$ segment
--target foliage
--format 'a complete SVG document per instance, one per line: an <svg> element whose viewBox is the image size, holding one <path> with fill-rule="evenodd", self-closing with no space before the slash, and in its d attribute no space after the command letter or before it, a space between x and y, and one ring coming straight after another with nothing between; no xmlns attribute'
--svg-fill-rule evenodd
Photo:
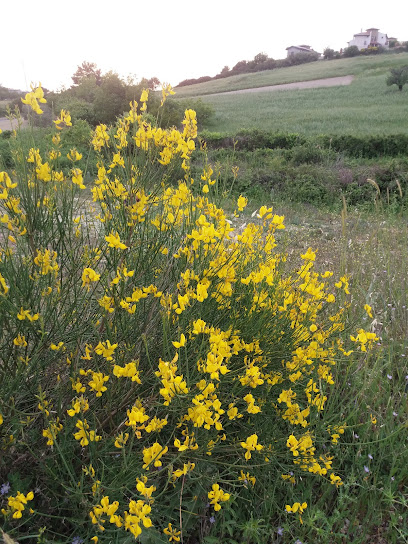
<svg viewBox="0 0 408 544"><path fill-rule="evenodd" d="M139 100L144 88L155 89L160 83L157 77L153 77L148 79L144 78L139 82L135 82L132 77L128 77L126 81L116 73L112 71L103 74L94 63L83 62L72 77L74 84L71 88L63 90L58 93L51 93L48 98L56 111L63 109L69 110L74 120L83 119L93 126L99 123L110 124L115 122L116 118L124 113L129 106L129 101Z"/></svg>
<svg viewBox="0 0 408 544"><path fill-rule="evenodd" d="M343 135L329 135L307 136L296 133L283 133L257 129L249 129L240 131L235 134L215 133L204 130L201 135L206 140L208 147L212 149L229 148L252 151L258 149L290 149L301 146L304 151L318 147L323 149L332 150L350 157L361 158L397 157L401 155L405 155L408 144L408 135L404 134L365 136Z"/></svg>
<svg viewBox="0 0 408 544"><path fill-rule="evenodd" d="M72 78L74 84L78 85L84 81L84 79L91 79L99 86L102 80L101 71L102 70L98 69L96 64L86 61L84 61L81 65L77 67L77 69L73 75Z"/></svg>
<svg viewBox="0 0 408 544"><path fill-rule="evenodd" d="M352 57L358 56L360 53L360 51L358 47L354 45L348 47L343 50L343 56L347 58Z"/></svg>
<svg viewBox="0 0 408 544"><path fill-rule="evenodd" d="M383 46L379 45L375 46L370 46L366 48L361 49L360 52L361 55L376 55L384 53L386 50Z"/></svg>
<svg viewBox="0 0 408 544"><path fill-rule="evenodd" d="M386 80L387 86L397 85L399 91L402 91L403 87L408 81L408 66L403 66L403 67L391 69L390 74Z"/></svg>
<svg viewBox="0 0 408 544"><path fill-rule="evenodd" d="M17 133L13 168L0 174L2 197L0 284L1 293L0 426L2 450L1 464L3 529L13 538L70 541L126 542L129 535L153 542L207 538L213 519L220 518L223 528L236 526L237 513L250 512L240 525L244 539L260 539L273 519L282 518L294 526L301 522L313 526L313 504L301 495L306 482L335 498L343 483L336 471L336 450L342 434L352 433L344 422L346 414L326 416L325 407L334 393L336 364L347 369L353 359L366 358L377 335L346 319L350 298L348 278L314 270L316 254L310 247L285 271L286 254L276 250L280 231L284 230L283 218L264 205L258 209L256 222L241 226L236 221L248 202L240 196L230 217L219 205L219 196L227 187L218 186L215 172L203 154L201 175L193 178L190 163L197 133L195 113L187 109L182 131L157 128L146 122L147 92L109 133L105 125L97 125L91 142L98 159L97 177L88 189L84 182L84 149L71 149L69 173L61 169L61 133L72 130L70 114L62 110L47 152L26 145Z"/></svg>
<svg viewBox="0 0 408 544"><path fill-rule="evenodd" d="M234 65L231 70L225 65L221 72L212 78L208 76L197 78L187 79L180 82L177 87L184 87L201 83L205 83L209 81L241 74L271 70L288 66L298 65L316 61L319 57L319 54L313 52L309 53L299 53L284 59L276 60L269 58L267 54L263 53L258 53L252 61L242 60Z"/></svg>
<svg viewBox="0 0 408 544"><path fill-rule="evenodd" d="M328 47L326 47L323 52L323 55L326 60L330 60L334 58L335 54L335 51L332 49Z"/></svg>
<svg viewBox="0 0 408 544"><path fill-rule="evenodd" d="M267 195L279 200L311 204L339 210L345 201L349 206L374 210L380 204L385 206L389 211L400 212L408 208L408 162L406 157L373 159L349 158L345 155L337 152L331 147L324 147L315 139L309 139L304 142L300 141L286 148L255 148L251 150L243 150L237 146L213 149L208 143L210 160L218 165L224 177L231 171L231 165L238 167L240 174L234 185L234 191L258 200ZM378 190L368 183L367 179L375 180Z"/></svg>

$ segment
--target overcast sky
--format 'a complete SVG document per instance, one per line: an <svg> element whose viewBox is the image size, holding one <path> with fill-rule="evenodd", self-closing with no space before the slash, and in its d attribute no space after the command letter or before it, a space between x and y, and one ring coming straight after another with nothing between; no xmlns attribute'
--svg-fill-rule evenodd
<svg viewBox="0 0 408 544"><path fill-rule="evenodd" d="M132 73L138 79L155 76L161 81L175 85L183 79L217 74L227 64L230 68L240 60L250 60L261 51L276 59L285 57L287 46L305 44L320 52L327 46L337 50L346 47L349 40L362 29L373 27L401 40L408 40L408 3L404 0L395 0L390 3L380 0L342 0L334 3L324 0L246 0L115 0L43 0L37 3L30 0L3 0L1 4L0 51L0 84L10 88L28 89L31 82L41 82L44 87L55 90L72 84L71 76L84 60L96 63L103 73L111 69L124 77Z"/></svg>

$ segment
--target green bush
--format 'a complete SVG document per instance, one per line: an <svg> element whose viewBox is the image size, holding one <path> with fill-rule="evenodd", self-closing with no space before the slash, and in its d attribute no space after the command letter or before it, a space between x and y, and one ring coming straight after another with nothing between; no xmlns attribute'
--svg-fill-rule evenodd
<svg viewBox="0 0 408 544"><path fill-rule="evenodd" d="M3 168L10 168L12 165L12 157L11 153L10 144L6 133L2 133L0 136L0 166Z"/></svg>
<svg viewBox="0 0 408 544"><path fill-rule="evenodd" d="M360 55L360 52L357 46L353 45L348 47L343 50L343 56L346 57L354 57Z"/></svg>

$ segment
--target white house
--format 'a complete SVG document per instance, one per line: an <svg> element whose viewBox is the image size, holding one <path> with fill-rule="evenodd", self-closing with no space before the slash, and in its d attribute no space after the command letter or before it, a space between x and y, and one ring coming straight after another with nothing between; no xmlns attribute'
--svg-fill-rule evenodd
<svg viewBox="0 0 408 544"><path fill-rule="evenodd" d="M288 58L293 55L301 53L308 53L320 55L320 54L313 50L310 46L306 45L301 45L297 46L290 46L286 48L287 52L287 56Z"/></svg>
<svg viewBox="0 0 408 544"><path fill-rule="evenodd" d="M389 39L387 35L379 32L379 29L375 28L368 28L365 32L361 32L354 35L352 40L348 42L348 46L357 46L359 50L365 49L369 47L381 46L388 49L389 47Z"/></svg>

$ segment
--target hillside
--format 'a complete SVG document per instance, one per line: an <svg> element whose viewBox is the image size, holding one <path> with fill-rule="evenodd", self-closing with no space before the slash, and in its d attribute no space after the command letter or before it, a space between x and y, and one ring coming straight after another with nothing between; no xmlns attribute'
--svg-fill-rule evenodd
<svg viewBox="0 0 408 544"><path fill-rule="evenodd" d="M389 54L367 57L346 58L327 61L321 61L300 65L259 72L243 74L192 85L175 89L178 98L200 96L228 91L260 87L317 79L351 75L376 74L385 73L393 68L408 64L408 53Z"/></svg>
<svg viewBox="0 0 408 544"><path fill-rule="evenodd" d="M390 69L400 66L408 65L408 53L323 61L309 64L228 78L177 89L176 98L196 96L213 107L215 114L207 127L210 131L234 134L241 129L257 129L281 132L294 132L306 135L326 134L331 135L375 135L408 133L408 126L406 122L408 115L408 84L400 93L396 87L387 87L386 79ZM308 81L346 75L354 75L351 85L299 90L284 90L277 92L256 91L255 88L301 81ZM231 90L254 89L249 93L227 93Z"/></svg>

